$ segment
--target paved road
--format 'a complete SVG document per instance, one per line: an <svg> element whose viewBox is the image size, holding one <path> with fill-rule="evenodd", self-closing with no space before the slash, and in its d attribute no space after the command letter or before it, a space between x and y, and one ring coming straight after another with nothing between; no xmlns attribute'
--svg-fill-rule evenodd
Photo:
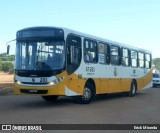
<svg viewBox="0 0 160 133"><path fill-rule="evenodd" d="M0 123L3 124L7 123L20 124L60 124L129 124L160 124L160 88L152 88L150 89L144 90L137 93L136 97L128 97L121 94L115 95L109 95L105 97L101 97L99 96L95 97L95 98L91 104L85 105L77 104L73 98L67 97L62 97L58 99L55 103L49 103L45 101L39 96L22 96L16 95L0 96Z"/></svg>

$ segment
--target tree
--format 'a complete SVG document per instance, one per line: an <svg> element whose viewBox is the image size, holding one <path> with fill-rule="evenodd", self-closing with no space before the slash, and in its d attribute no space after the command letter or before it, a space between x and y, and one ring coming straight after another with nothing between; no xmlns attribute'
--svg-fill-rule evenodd
<svg viewBox="0 0 160 133"><path fill-rule="evenodd" d="M2 61L0 59L0 71L2 71Z"/></svg>
<svg viewBox="0 0 160 133"><path fill-rule="evenodd" d="M9 62L2 62L2 71L7 72L9 70L14 68L13 63Z"/></svg>
<svg viewBox="0 0 160 133"><path fill-rule="evenodd" d="M160 71L160 58L156 58L154 59L153 60L153 64L154 64L156 69Z"/></svg>
<svg viewBox="0 0 160 133"><path fill-rule="evenodd" d="M13 69L13 65L12 61L13 63L15 59L15 55L7 55L6 53L2 53L1 55L0 53L0 71L2 71L6 72L10 69Z"/></svg>
<svg viewBox="0 0 160 133"><path fill-rule="evenodd" d="M0 55L0 59L3 61L14 61L15 59L15 55L8 55L5 53L1 54Z"/></svg>

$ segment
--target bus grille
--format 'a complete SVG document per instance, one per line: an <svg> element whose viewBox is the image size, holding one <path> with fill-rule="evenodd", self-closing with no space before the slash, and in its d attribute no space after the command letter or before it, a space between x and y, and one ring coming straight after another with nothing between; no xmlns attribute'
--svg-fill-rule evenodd
<svg viewBox="0 0 160 133"><path fill-rule="evenodd" d="M28 90L24 89L20 89L21 93L32 94L47 94L48 92L48 90L30 90L32 89Z"/></svg>
<svg viewBox="0 0 160 133"><path fill-rule="evenodd" d="M45 83L39 83L27 82L21 82L22 84L35 85L47 85L48 83L49 82Z"/></svg>

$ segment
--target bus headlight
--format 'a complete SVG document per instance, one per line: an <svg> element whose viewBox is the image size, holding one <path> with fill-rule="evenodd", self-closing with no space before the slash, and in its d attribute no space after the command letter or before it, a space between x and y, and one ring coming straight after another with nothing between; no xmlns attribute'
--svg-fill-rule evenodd
<svg viewBox="0 0 160 133"><path fill-rule="evenodd" d="M16 82L19 86L21 83L20 81L16 81Z"/></svg>
<svg viewBox="0 0 160 133"><path fill-rule="evenodd" d="M54 85L54 82L50 82L49 85Z"/></svg>

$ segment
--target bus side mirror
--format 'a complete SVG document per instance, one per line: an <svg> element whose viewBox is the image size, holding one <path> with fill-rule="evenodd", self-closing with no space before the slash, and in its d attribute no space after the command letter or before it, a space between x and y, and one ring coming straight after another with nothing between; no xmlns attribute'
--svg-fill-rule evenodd
<svg viewBox="0 0 160 133"><path fill-rule="evenodd" d="M9 55L10 47L10 45L7 45L7 55Z"/></svg>

